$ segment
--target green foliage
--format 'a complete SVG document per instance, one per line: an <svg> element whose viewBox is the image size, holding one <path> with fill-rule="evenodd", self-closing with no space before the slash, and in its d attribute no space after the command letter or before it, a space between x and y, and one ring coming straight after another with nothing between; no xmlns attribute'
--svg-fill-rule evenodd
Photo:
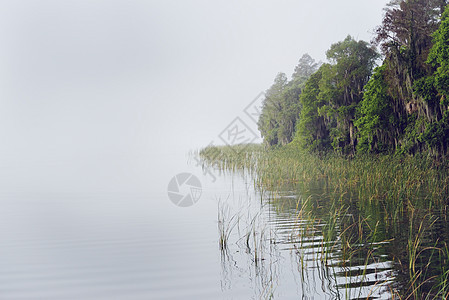
<svg viewBox="0 0 449 300"><path fill-rule="evenodd" d="M313 152L333 151L345 155L353 156L356 152L363 153L373 153L390 152L414 154L428 150L434 157L446 154L448 145L449 73L449 10L444 0L405 0L389 2L382 25L376 30L377 34L376 40L382 47L384 58L383 64L372 72L378 56L374 48L364 41L356 41L350 36L343 40L330 46L326 53L329 63L323 64L315 74L317 64L307 54L301 58L290 82L283 73L276 78L275 83L267 92L267 97L259 123L259 127L266 143L270 145L286 145L294 139L295 144L301 149Z"/></svg>
<svg viewBox="0 0 449 300"><path fill-rule="evenodd" d="M334 112L333 117L337 126L331 129L332 144L335 150L344 154L354 153L356 141L355 142L354 122L356 108L362 99L362 94L363 88L368 81L378 55L374 49L367 43L363 41L355 41L352 37L348 36L345 40L332 45L326 54L329 60L333 63L324 74L320 87L321 91L320 98L327 99L330 107L324 110L328 116L332 112Z"/></svg>
<svg viewBox="0 0 449 300"><path fill-rule="evenodd" d="M292 80L298 82L301 87L302 88L307 80L311 75L317 71L318 67L318 65L312 57L308 54L304 54L300 59L297 66L295 67L294 72L292 75Z"/></svg>
<svg viewBox="0 0 449 300"><path fill-rule="evenodd" d="M449 144L449 113L447 110L444 114L442 119L436 122L431 123L426 129L422 135L422 140L426 143L428 147L432 149L436 149L440 153L446 154L447 145Z"/></svg>
<svg viewBox="0 0 449 300"><path fill-rule="evenodd" d="M440 25L437 31L433 35L433 45L430 50L427 62L437 69L434 75L434 82L435 86L440 94L447 98L449 95L449 8L448 6L443 14Z"/></svg>
<svg viewBox="0 0 449 300"><path fill-rule="evenodd" d="M306 80L312 74L316 71L317 65L313 59L306 54L301 57L290 82L284 73L279 73L276 77L272 86L266 92L266 96L258 122L258 126L265 143L270 146L281 145L285 145L291 142L294 136L296 125L301 109L301 105L299 98Z"/></svg>
<svg viewBox="0 0 449 300"><path fill-rule="evenodd" d="M449 136L449 119L447 110L449 91L449 8L448 6L442 16L440 25L433 35L433 44L430 49L427 61L434 69L434 72L414 82L414 88L415 92L422 100L426 102L432 114L414 126L413 130L409 130L407 137L408 141L414 139L419 146L420 142L433 152L439 155L447 153L447 148ZM417 131L420 133L418 136Z"/></svg>
<svg viewBox="0 0 449 300"><path fill-rule="evenodd" d="M413 86L415 94L430 105L435 105L435 102L438 96L435 87L435 76L431 75L429 76L423 77L415 81Z"/></svg>
<svg viewBox="0 0 449 300"><path fill-rule="evenodd" d="M335 151L345 154L349 154L354 153L355 147L355 135L353 122L357 105L362 100L362 91L364 86L368 80L377 57L375 50L363 41L356 41L349 36L343 41L333 44L327 52L327 56L332 64L325 64L320 68L321 74L321 78L315 88L317 92L315 96L316 100L319 104L316 108L312 108L323 119L329 138L326 134L326 146L330 143ZM319 122L320 128L316 127L311 131L323 131ZM307 134L302 127L302 131L297 134ZM307 104L303 103L304 110Z"/></svg>
<svg viewBox="0 0 449 300"><path fill-rule="evenodd" d="M296 141L301 149L312 151L323 151L328 149L330 144L329 138L329 133L325 125L323 116L319 115L318 110L324 103L318 99L319 92L320 94L319 86L322 76L322 71L326 66L322 66L316 73L312 75L306 83L300 98L300 101L302 105L302 109L296 131L295 141Z"/></svg>
<svg viewBox="0 0 449 300"><path fill-rule="evenodd" d="M287 76L283 73L279 73L276 77L272 86L266 91L266 96L260 117L258 122L258 126L262 136L267 144L271 146L278 144L279 140L279 129L281 120L281 116L283 97L283 93L286 88L287 84Z"/></svg>
<svg viewBox="0 0 449 300"><path fill-rule="evenodd" d="M403 134L400 147L396 148L396 153L401 154L415 154L419 150L423 149L424 144L423 141L423 132L428 124L428 121L424 117L420 117L416 114L409 114L407 120L407 125L404 130L404 134Z"/></svg>
<svg viewBox="0 0 449 300"><path fill-rule="evenodd" d="M371 78L365 87L364 92L363 99L357 109L358 118L354 123L358 130L358 141L357 150L362 153L371 152L381 152L386 151L390 148L384 135L389 133L389 130L385 131L385 129L391 129L397 126L397 122L390 106L391 100L387 92L387 87L384 74L386 67L385 65L375 69Z"/></svg>

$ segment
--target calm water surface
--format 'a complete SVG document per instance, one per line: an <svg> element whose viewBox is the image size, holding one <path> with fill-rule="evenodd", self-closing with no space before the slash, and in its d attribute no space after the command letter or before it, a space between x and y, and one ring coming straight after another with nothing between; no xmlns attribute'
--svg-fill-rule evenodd
<svg viewBox="0 0 449 300"><path fill-rule="evenodd" d="M11 167L3 175L3 192L0 196L0 299L278 299L353 299L370 297L378 299L387 299L391 296L385 285L394 281L397 275L393 263L383 251L361 252L360 262L344 268L337 238L328 252L330 266L324 267L317 259L322 248L326 209L326 199L322 196L322 219L302 218L299 214L298 199L314 193L287 189L273 193L261 193L255 190L252 179L238 174L204 174L202 169L184 155L175 154L161 159L112 162L110 167L106 161L81 168L70 162L62 161L51 164L30 164L30 168L15 169ZM193 172L202 182L202 196L197 204L188 208L180 208L171 203L167 195L167 186L172 176L182 172ZM226 250L219 247L219 218L229 234ZM39 176L41 168L51 168L43 173L51 177L43 180ZM21 172L32 172L23 176L24 182L19 181Z"/></svg>
<svg viewBox="0 0 449 300"><path fill-rule="evenodd" d="M55 161L28 161L20 166L4 163L0 186L0 299L183 299L248 298L252 290L250 286L244 286L223 293L221 256L218 250L217 211L219 198L232 198L247 194L247 187L242 181L217 176L215 182L193 163L187 163L186 155L182 152L149 159L137 159L121 158L93 160L89 162L61 160ZM167 186L172 176L182 172L195 172L203 183L203 193L199 202L191 208L180 208L171 203L167 194Z"/></svg>

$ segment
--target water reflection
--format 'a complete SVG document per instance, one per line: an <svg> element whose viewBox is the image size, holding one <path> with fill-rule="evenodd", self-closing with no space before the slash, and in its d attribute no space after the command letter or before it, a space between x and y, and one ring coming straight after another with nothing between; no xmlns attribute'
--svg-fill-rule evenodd
<svg viewBox="0 0 449 300"><path fill-rule="evenodd" d="M279 282L279 267L281 258L276 239L275 232L268 226L266 216L262 214L264 211L263 205L256 203L255 207L248 201L243 207L240 202L240 208L236 211L231 210L226 202L219 203L219 236L224 235L227 240L219 245L221 257L221 272L222 276L221 285L223 292L231 291L234 287L235 279L248 278L248 283L253 291L255 299L271 299Z"/></svg>
<svg viewBox="0 0 449 300"><path fill-rule="evenodd" d="M435 287L442 276L447 276L447 261L443 251L448 235L448 229L446 215L433 211L418 209L412 214L390 216L385 207L358 202L355 194L350 191L344 195L333 193L324 181L305 184L278 186L275 191L258 190L255 196L244 205L222 217L221 222L236 222L228 237L227 246L221 249L222 289L226 291L232 290L238 281L246 280L251 284L255 299L299 297L303 299L390 299L408 294L411 299L426 295L431 298L436 297L438 292ZM253 180L246 178L250 185ZM234 176L243 176L241 172Z"/></svg>

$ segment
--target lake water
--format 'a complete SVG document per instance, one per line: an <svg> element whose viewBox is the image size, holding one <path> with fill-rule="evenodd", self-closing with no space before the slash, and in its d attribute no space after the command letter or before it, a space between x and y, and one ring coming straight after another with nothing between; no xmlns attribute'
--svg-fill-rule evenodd
<svg viewBox="0 0 449 300"><path fill-rule="evenodd" d="M87 162L82 159L72 160L29 160L19 165L4 162L0 178L0 299L207 299L224 297L221 285L221 262L218 247L217 220L217 204L220 196L229 196L233 182L219 177L213 182L193 163L188 163L187 151L176 153L167 153L133 159L120 157L91 159ZM195 172L203 183L203 191L200 201L192 208L179 208L171 202L167 193L167 186L171 178L181 172ZM241 292L233 291L235 296L245 298Z"/></svg>
<svg viewBox="0 0 449 300"><path fill-rule="evenodd" d="M341 249L343 242L335 239L325 253L328 258L326 267L317 259L322 253L328 201L325 196L318 196L321 189L304 191L286 188L275 193L260 192L255 189L252 178L237 174L222 174L214 169L207 173L186 153L166 153L155 158L99 159L84 165L79 161L31 162L22 168L4 165L0 199L0 299L290 299L351 299L364 298L387 299L391 297L390 288L404 276L387 251L391 240L365 250L361 244L359 253L351 258L351 264L345 267ZM201 196L194 206L182 208L171 202L167 192L168 185L173 176L184 172L193 173L202 182ZM318 203L322 218L303 218L297 201L311 196ZM220 227L228 234L226 247L220 248ZM357 212L347 211L346 216L355 216Z"/></svg>

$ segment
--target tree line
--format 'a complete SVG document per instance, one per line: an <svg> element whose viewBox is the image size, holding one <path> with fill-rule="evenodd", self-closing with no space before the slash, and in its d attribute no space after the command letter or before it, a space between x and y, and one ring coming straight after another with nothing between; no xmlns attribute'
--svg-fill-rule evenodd
<svg viewBox="0 0 449 300"><path fill-rule="evenodd" d="M272 86L267 90L258 125L265 143L270 146L293 144L304 150L312 152L326 152L333 151L346 155L358 153L406 153L413 154L426 151L440 158L448 152L449 138L449 8L446 0L392 0L387 4L382 24L376 28L373 42L357 41L350 36L332 45L326 53L327 63L318 63L307 54L302 56L290 80L283 72L277 75Z"/></svg>

